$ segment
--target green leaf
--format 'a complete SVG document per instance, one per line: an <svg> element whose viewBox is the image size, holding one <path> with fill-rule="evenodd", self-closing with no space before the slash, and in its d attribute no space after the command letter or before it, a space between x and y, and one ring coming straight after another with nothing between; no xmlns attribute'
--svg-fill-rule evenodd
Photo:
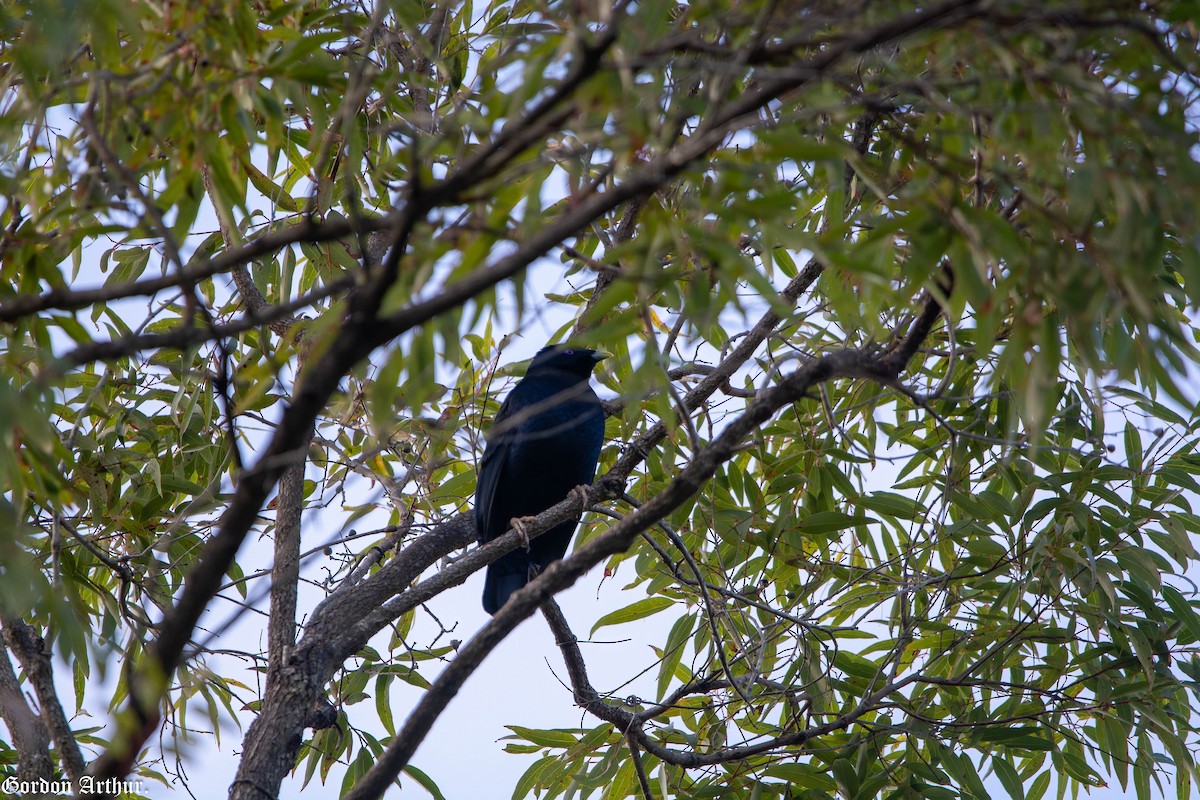
<svg viewBox="0 0 1200 800"><path fill-rule="evenodd" d="M559 729L546 730L529 728L513 725L505 726L518 736L539 746L553 748L568 748L574 746L578 741L578 732Z"/></svg>
<svg viewBox="0 0 1200 800"><path fill-rule="evenodd" d="M1034 727L1003 727L989 726L978 731L976 737L978 741L982 743L1003 745L1010 748L1039 751L1051 751L1055 749L1055 744L1042 729Z"/></svg>
<svg viewBox="0 0 1200 800"><path fill-rule="evenodd" d="M674 605L673 601L664 597L648 597L623 608L603 616L592 626L591 635L603 627L621 624L645 618L662 611Z"/></svg>
<svg viewBox="0 0 1200 800"><path fill-rule="evenodd" d="M1023 783L1016 769L1006 758L999 756L992 756L992 764L996 775L1011 800L1025 800L1025 793Z"/></svg>
<svg viewBox="0 0 1200 800"><path fill-rule="evenodd" d="M1140 471L1142 468L1142 457L1143 455L1141 437L1140 433L1134 425L1132 421L1126 424L1124 436L1127 461L1130 468L1135 471Z"/></svg>
<svg viewBox="0 0 1200 800"><path fill-rule="evenodd" d="M850 528L874 522L870 517L862 516L852 516L840 511L824 511L808 515L800 521L799 525L804 534L817 535L826 535Z"/></svg>
<svg viewBox="0 0 1200 800"><path fill-rule="evenodd" d="M424 772L412 765L408 765L403 768L403 773L410 776L432 796L436 800L445 800L444 796L435 782Z"/></svg>
<svg viewBox="0 0 1200 800"><path fill-rule="evenodd" d="M834 659L834 665L849 676L866 680L874 680L880 673L879 667L876 663L853 652L842 650L837 653Z"/></svg>
<svg viewBox="0 0 1200 800"><path fill-rule="evenodd" d="M1192 606L1177 589L1168 585L1162 585L1162 594L1178 621L1190 635L1193 641L1200 641L1200 616Z"/></svg>
<svg viewBox="0 0 1200 800"><path fill-rule="evenodd" d="M540 759L532 764L522 775L515 784L511 800L526 800L538 782L541 774L554 765L555 761L553 757L548 756Z"/></svg>
<svg viewBox="0 0 1200 800"><path fill-rule="evenodd" d="M858 501L865 507L887 517L911 520L915 520L923 518L926 512L922 506L911 498L891 492L877 491L863 497Z"/></svg>
<svg viewBox="0 0 1200 800"><path fill-rule="evenodd" d="M764 774L768 777L786 781L790 786L817 790L829 793L836 792L838 784L827 771L806 764L794 763L774 764L767 768Z"/></svg>
<svg viewBox="0 0 1200 800"><path fill-rule="evenodd" d="M390 702L389 689L391 676L382 674L377 677L374 695L377 716L389 735L395 736L395 727Z"/></svg>
<svg viewBox="0 0 1200 800"><path fill-rule="evenodd" d="M668 635L659 668L656 696L660 699L666 697L666 692L675 673L676 668L685 652L685 645L691 635L696 619L695 614L685 614L675 622Z"/></svg>

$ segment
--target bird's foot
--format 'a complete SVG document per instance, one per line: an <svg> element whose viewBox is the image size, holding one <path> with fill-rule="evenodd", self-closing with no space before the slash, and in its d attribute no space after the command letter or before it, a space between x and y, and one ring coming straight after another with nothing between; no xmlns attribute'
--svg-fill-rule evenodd
<svg viewBox="0 0 1200 800"><path fill-rule="evenodd" d="M570 490L569 497L573 500L578 501L582 506L586 510L590 504L590 499L592 492L592 486L581 484Z"/></svg>
<svg viewBox="0 0 1200 800"><path fill-rule="evenodd" d="M536 516L527 516L523 517L516 517L510 520L510 527L517 532L519 540L526 551L530 551L530 538L526 526L536 520Z"/></svg>

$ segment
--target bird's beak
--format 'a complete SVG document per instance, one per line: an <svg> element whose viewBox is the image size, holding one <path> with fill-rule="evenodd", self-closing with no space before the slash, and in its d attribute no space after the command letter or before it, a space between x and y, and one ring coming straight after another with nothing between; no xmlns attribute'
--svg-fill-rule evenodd
<svg viewBox="0 0 1200 800"><path fill-rule="evenodd" d="M592 358L598 363L613 356L613 354L607 351L601 350L593 351Z"/></svg>

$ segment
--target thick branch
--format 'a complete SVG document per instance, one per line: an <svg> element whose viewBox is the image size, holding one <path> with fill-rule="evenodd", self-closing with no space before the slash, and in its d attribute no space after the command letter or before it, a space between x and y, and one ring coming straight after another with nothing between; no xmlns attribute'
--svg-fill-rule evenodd
<svg viewBox="0 0 1200 800"><path fill-rule="evenodd" d="M25 781L49 780L53 777L54 769L49 753L50 735L46 725L28 704L21 690L20 684L6 652L0 649L0 717L8 728L17 757L17 776ZM5 628L6 640L8 631L6 624Z"/></svg>
<svg viewBox="0 0 1200 800"><path fill-rule="evenodd" d="M59 700L54 680L52 660L42 640L33 627L15 619L4 618L4 641L19 660L26 675L33 687L41 712L41 719L57 747L61 759L63 771L75 782L85 773L85 763L69 721Z"/></svg>
<svg viewBox="0 0 1200 800"><path fill-rule="evenodd" d="M288 658L295 643L297 596L299 577L299 560L305 460L301 459L287 468L280 479L276 507L276 518L274 542L274 564L271 577L270 612L268 624L268 682L275 680Z"/></svg>

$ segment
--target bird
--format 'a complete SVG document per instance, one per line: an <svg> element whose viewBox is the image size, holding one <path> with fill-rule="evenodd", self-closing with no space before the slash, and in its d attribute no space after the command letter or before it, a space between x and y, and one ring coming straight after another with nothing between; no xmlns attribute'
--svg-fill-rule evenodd
<svg viewBox="0 0 1200 800"><path fill-rule="evenodd" d="M474 516L480 545L485 544L513 527L523 532L523 522L567 498L578 487L590 485L594 479L604 438L604 410L589 381L596 364L611 354L604 351L555 345L542 348L533 358L525 375L509 393L496 414L477 473ZM580 518L575 516L498 559L487 567L482 607L493 616L513 594L549 564L564 557Z"/></svg>

